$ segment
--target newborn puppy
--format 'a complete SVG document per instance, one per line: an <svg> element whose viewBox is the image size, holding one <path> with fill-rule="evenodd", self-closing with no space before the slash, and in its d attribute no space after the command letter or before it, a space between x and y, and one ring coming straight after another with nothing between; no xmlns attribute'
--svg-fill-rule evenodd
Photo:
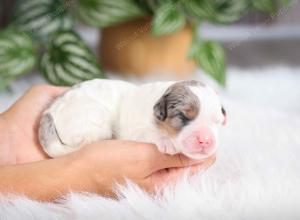
<svg viewBox="0 0 300 220"><path fill-rule="evenodd" d="M74 151L85 145L95 141L107 139L119 139L146 142L155 144L162 153L173 154L182 153L191 158L200 159L211 156L216 150L218 143L218 130L225 121L226 117L225 112L215 91L199 81L159 82L137 86L123 81L96 79L76 85L54 101L44 113L41 120L39 131L40 143L47 154L52 157L60 156Z"/></svg>

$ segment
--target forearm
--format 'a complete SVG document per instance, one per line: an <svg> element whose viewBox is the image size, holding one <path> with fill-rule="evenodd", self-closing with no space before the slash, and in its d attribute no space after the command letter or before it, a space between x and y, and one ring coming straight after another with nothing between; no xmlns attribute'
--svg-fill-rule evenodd
<svg viewBox="0 0 300 220"><path fill-rule="evenodd" d="M4 194L9 193L26 195L31 198L41 200L53 200L72 191L78 191L76 192L84 191L95 192L96 188L90 179L85 176L87 172L82 164L72 157L60 157L62 158L52 159L20 165L4 166L0 167L0 193Z"/></svg>

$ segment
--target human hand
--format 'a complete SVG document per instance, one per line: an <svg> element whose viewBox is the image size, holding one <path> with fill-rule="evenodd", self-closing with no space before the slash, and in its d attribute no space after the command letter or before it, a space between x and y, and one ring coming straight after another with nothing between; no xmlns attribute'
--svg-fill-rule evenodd
<svg viewBox="0 0 300 220"><path fill-rule="evenodd" d="M206 169L213 164L216 158L215 155L203 160L192 160L181 154L173 155L169 155L160 153L155 145L151 144L128 141L114 140L108 140L91 144L67 156L72 158L75 161L80 161L79 163L77 172L81 179L84 180L85 184L93 187L93 191L103 195L111 196L114 195L114 187L116 183L123 184L127 178L129 179L147 191L151 192L157 187L174 183L189 170L189 174L195 174L195 173Z"/></svg>
<svg viewBox="0 0 300 220"><path fill-rule="evenodd" d="M197 161L189 159L181 155L166 155L158 152L157 147L151 144L140 143L128 141L112 140L114 141L103 141L86 146L75 152L61 157L19 165L4 166L0 166L0 194L4 192L9 193L25 195L31 198L46 201L53 201L70 192L86 192L97 193L104 196L115 196L114 191L115 184L124 184L125 180L129 179L137 184L142 188L149 192L153 192L155 188L174 183L190 168L191 174L207 168L215 161L215 155L203 161Z"/></svg>
<svg viewBox="0 0 300 220"><path fill-rule="evenodd" d="M5 112L0 115L0 124L1 134L0 155L0 164L16 164L37 161L49 158L43 151L38 140L38 128L41 115L43 111L53 99L63 93L67 89L63 87L57 87L45 85L37 85L39 86L34 86L30 89L13 105Z"/></svg>

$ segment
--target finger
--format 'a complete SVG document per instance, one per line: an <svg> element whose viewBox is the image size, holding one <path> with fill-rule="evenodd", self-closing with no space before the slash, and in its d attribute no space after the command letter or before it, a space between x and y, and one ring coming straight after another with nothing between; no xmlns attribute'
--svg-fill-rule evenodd
<svg viewBox="0 0 300 220"><path fill-rule="evenodd" d="M35 105L41 107L39 108L44 108L54 99L58 96L64 93L67 89L67 87L61 87L46 85L39 85L32 87L23 97L24 103L30 103L32 105L36 104Z"/></svg>
<svg viewBox="0 0 300 220"><path fill-rule="evenodd" d="M36 85L30 89L16 102L12 105L6 113L8 117L18 118L18 124L37 123L41 115L44 110L54 98L66 91L66 87L58 87L46 85ZM27 113L30 112L30 114Z"/></svg>
<svg viewBox="0 0 300 220"><path fill-rule="evenodd" d="M62 87L52 86L48 86L48 90L52 96L53 95L55 97L59 96L60 95L65 92L65 91L69 89L69 87Z"/></svg>
<svg viewBox="0 0 300 220"><path fill-rule="evenodd" d="M216 156L212 157L206 160L204 163L200 164L193 165L189 167L183 169L187 169L187 174L190 176L194 175L209 168L209 167L213 165L216 160Z"/></svg>
<svg viewBox="0 0 300 220"><path fill-rule="evenodd" d="M26 93L28 96L35 97L38 99L41 98L48 99L50 100L60 95L65 92L68 88L69 87L60 87L48 85L37 85L35 86L34 86Z"/></svg>
<svg viewBox="0 0 300 220"><path fill-rule="evenodd" d="M145 143L133 142L136 144L132 145L139 150L138 153L138 158L143 158L148 164L150 168L152 173L158 170L165 169L163 168L178 167L183 167L190 166L196 164L202 163L208 159L208 158L202 159L200 160L196 160L189 158L186 156L182 154L178 154L174 155L164 154L158 151L158 148L153 144ZM216 156L214 155L213 155L209 157L210 158Z"/></svg>
<svg viewBox="0 0 300 220"><path fill-rule="evenodd" d="M119 141L118 145L124 147L121 149L125 149L124 154L124 158L128 158L130 161L134 160L138 161L140 165L143 165L143 170L146 169L149 174L151 174L158 170L166 168L175 167L183 167L195 164L202 162L203 161L189 159L189 158L181 154L174 155L170 155L164 154L158 151L157 147L153 144L147 143L143 143L131 141Z"/></svg>
<svg viewBox="0 0 300 220"><path fill-rule="evenodd" d="M179 180L183 178L184 175L189 174L190 170L190 168L184 167L178 167L174 168L164 169L157 171L148 177L149 181L149 186L150 184L154 187L163 187L163 186L176 184Z"/></svg>
<svg viewBox="0 0 300 220"><path fill-rule="evenodd" d="M174 184L179 180L183 178L183 176L187 175L188 176L192 176L198 173L207 169L215 162L216 158L214 155L206 160L202 163L197 164L189 166L190 167L180 167L168 168L157 171L151 175L149 177L150 183L154 186L163 186L167 185Z"/></svg>
<svg viewBox="0 0 300 220"><path fill-rule="evenodd" d="M211 157L199 160L192 159L182 154L170 155L162 154L160 157L160 159L158 159L156 164L157 164L156 168L159 169L181 167L185 167L197 164L201 164L205 163L205 161L209 160L216 155L211 156Z"/></svg>

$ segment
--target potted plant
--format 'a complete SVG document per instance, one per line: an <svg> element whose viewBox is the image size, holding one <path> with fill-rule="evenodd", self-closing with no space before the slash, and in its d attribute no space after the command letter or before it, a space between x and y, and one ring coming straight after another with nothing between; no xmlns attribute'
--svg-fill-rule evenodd
<svg viewBox="0 0 300 220"><path fill-rule="evenodd" d="M221 84L225 85L225 68L224 53L222 47L216 42L202 40L197 31L199 24L204 21L223 24L233 23L250 10L258 10L273 13L282 5L286 5L288 0L166 0L47 0L39 1L33 0L17 1L10 25L0 32L0 87L5 87L14 79L28 72L36 66L51 84L58 85L72 85L81 81L95 78L104 77L100 65L108 69L124 72L134 72L141 75L148 72L159 71L167 71L181 74L191 72L196 64ZM77 17L88 25L103 29L102 42L99 47L100 59L100 64L96 57L81 39L74 29L74 22Z"/></svg>
<svg viewBox="0 0 300 220"><path fill-rule="evenodd" d="M102 29L101 32L102 36L98 48L99 59L103 69L106 70L125 75L143 76L156 75L170 75L174 78L184 78L196 69L195 62L187 57L188 51L192 41L192 30L191 25L186 25L180 30L175 33L161 36L156 36L151 33L151 29L152 17L146 17L123 23Z"/></svg>

